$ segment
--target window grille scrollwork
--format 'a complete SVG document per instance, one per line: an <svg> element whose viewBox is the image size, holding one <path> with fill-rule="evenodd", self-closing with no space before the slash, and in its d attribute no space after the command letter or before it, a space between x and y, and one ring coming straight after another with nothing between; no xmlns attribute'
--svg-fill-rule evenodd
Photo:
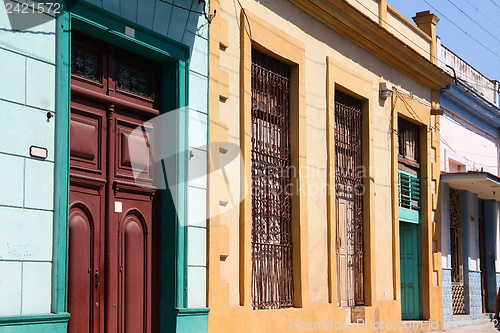
<svg viewBox="0 0 500 333"><path fill-rule="evenodd" d="M152 76L150 72L122 61L118 61L117 68L117 87L122 90L123 90L145 97L151 97Z"/></svg>
<svg viewBox="0 0 500 333"><path fill-rule="evenodd" d="M71 73L94 81L100 82L101 78L101 55L97 52L87 48L82 47L76 44L72 44L71 51Z"/></svg>

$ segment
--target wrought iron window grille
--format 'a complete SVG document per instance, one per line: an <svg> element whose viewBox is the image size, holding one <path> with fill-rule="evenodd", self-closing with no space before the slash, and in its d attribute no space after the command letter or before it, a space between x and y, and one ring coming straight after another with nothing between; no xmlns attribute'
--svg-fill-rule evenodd
<svg viewBox="0 0 500 333"><path fill-rule="evenodd" d="M293 271L292 223L291 194L285 190L291 182L290 127L290 67L256 50L252 50L252 109L251 113L252 131L251 141L252 185L252 303L253 309L274 309L292 307L294 294Z"/></svg>
<svg viewBox="0 0 500 333"><path fill-rule="evenodd" d="M339 304L347 306L364 305L364 264L363 231L363 191L358 190L363 187L363 173L358 171L363 168L362 153L362 101L335 89L335 172L337 219L337 241L336 248L338 271L338 284ZM346 210L342 220L338 208L342 205Z"/></svg>

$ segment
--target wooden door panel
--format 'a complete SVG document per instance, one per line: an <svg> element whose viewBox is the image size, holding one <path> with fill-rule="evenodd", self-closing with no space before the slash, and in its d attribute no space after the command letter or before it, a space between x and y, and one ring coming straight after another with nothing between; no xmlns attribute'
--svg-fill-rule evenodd
<svg viewBox="0 0 500 333"><path fill-rule="evenodd" d="M413 301L417 295L415 295L415 290L412 286L408 286L406 287L407 305L406 314L415 316L416 315L415 310L414 301Z"/></svg>
<svg viewBox="0 0 500 333"><path fill-rule="evenodd" d="M92 309L91 304L93 303L92 282L93 282L92 275L93 266L92 259L92 252L94 236L93 224L87 216L77 209L73 209L77 211L70 212L69 225L69 238L70 242L69 251L69 294L68 311L72 314L69 323L69 330L76 332L77 328L83 332L92 332L90 321L92 317Z"/></svg>
<svg viewBox="0 0 500 333"><path fill-rule="evenodd" d="M338 273L337 277L338 281L338 297L340 306L355 306L355 300L356 273L355 269L354 235L354 201L350 199L338 198L337 203L337 261Z"/></svg>
<svg viewBox="0 0 500 333"><path fill-rule="evenodd" d="M101 178L105 177L105 160L104 155L106 147L105 136L105 118L106 114L103 106L99 104L78 99L72 102L71 117L70 158L72 171L73 175L77 169L78 173Z"/></svg>
<svg viewBox="0 0 500 333"><path fill-rule="evenodd" d="M348 306L352 306L351 307L355 305L354 300L355 277L354 266L354 254L349 253L347 257L347 288Z"/></svg>
<svg viewBox="0 0 500 333"><path fill-rule="evenodd" d="M96 270L100 271L99 235L100 231L101 203L101 197L97 191L71 186L70 196L69 225L69 253L68 310L71 314L68 328L69 332L98 332L100 320L99 306L100 302L100 288L96 285L95 276Z"/></svg>
<svg viewBox="0 0 500 333"><path fill-rule="evenodd" d="M420 307L420 281L419 262L420 258L419 253L419 226L416 224L400 223L400 269L401 291L401 297L402 317L404 320L411 319L421 319Z"/></svg>
<svg viewBox="0 0 500 333"><path fill-rule="evenodd" d="M355 219L354 200L349 200L347 204L347 212L345 230L346 234L345 236L346 240L347 266L347 274L346 278L347 282L347 296L348 306L353 307L355 304L355 296L354 292L355 288L355 278L354 247L354 240L355 234L354 230L355 226Z"/></svg>
<svg viewBox="0 0 500 333"><path fill-rule="evenodd" d="M346 201L342 199L338 199L337 208L337 215L338 219L337 226L337 257L338 273L337 277L338 281L338 295L340 306L347 306L347 285L346 281L347 271L346 244L346 240L347 240L345 227L346 223Z"/></svg>
<svg viewBox="0 0 500 333"><path fill-rule="evenodd" d="M116 130L115 143L115 177L141 184L153 184L153 169L150 167L153 163L152 159L153 139L154 135L152 125L143 121L134 119L124 115L118 115L115 126ZM143 131L134 131L139 126L143 127Z"/></svg>
<svg viewBox="0 0 500 333"><path fill-rule="evenodd" d="M126 333L134 333L144 331L145 315L145 290L147 285L145 277L146 262L147 260L145 248L146 242L145 237L145 233L138 218L132 214L125 220L123 231L123 271L122 275L123 285L123 320Z"/></svg>
<svg viewBox="0 0 500 333"><path fill-rule="evenodd" d="M120 221L119 230L119 282L118 288L120 292L119 326L123 327L122 332L130 333L150 331L151 327L151 317L152 249L152 199L149 193L145 192L140 200L134 199L127 199L127 193L118 193L115 200L122 202L124 210L123 216L119 216Z"/></svg>

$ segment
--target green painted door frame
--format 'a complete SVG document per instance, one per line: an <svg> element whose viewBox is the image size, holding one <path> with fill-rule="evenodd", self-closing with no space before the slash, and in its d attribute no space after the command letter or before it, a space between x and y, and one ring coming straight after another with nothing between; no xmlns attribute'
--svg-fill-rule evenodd
<svg viewBox="0 0 500 333"><path fill-rule="evenodd" d="M420 238L420 224L400 222L400 254L401 298L402 320L415 320L422 319L421 290L421 260L420 255L421 251Z"/></svg>

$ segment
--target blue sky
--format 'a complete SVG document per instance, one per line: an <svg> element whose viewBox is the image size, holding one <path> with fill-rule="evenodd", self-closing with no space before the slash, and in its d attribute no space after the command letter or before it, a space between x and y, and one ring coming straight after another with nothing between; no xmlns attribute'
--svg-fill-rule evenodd
<svg viewBox="0 0 500 333"><path fill-rule="evenodd" d="M440 18L437 28L437 34L441 39L442 44L447 47L491 80L500 80L500 0L388 0L389 4L413 22L412 18L417 12L430 10ZM485 46L481 46L475 39Z"/></svg>

